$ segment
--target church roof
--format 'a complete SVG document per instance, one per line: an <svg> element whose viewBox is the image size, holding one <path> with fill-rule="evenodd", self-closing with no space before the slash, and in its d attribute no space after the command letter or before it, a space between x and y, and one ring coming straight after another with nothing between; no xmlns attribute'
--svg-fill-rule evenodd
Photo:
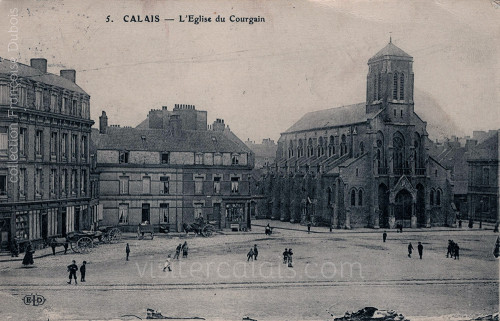
<svg viewBox="0 0 500 321"><path fill-rule="evenodd" d="M378 52L372 57L370 58L368 62L371 62L387 56L398 57L402 57L412 59L412 57L405 52L403 50L396 46L391 42L389 42L385 47Z"/></svg>
<svg viewBox="0 0 500 321"><path fill-rule="evenodd" d="M333 127L361 123L373 118L378 112L366 113L366 103L360 103L351 105L328 109L310 112L306 114L293 125L284 132L289 133L300 131L303 131L315 129L321 129L327 127Z"/></svg>

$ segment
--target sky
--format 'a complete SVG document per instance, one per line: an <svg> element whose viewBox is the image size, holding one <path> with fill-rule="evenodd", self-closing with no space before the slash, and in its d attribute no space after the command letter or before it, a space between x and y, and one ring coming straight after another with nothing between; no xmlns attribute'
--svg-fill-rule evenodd
<svg viewBox="0 0 500 321"><path fill-rule="evenodd" d="M460 130L451 134L471 134L473 130L500 129L499 107L500 41L500 6L488 0L448 0L396 1L392 0L312 1L232 1L222 0L194 1L18 1L0 0L0 12L4 18L0 20L0 57L9 58L15 56L21 62L29 64L29 59L41 57L48 59L48 71L58 74L60 69L76 69L76 81L91 97L91 117L97 122L102 110L106 110L111 125L136 126L151 110L166 106L171 110L175 104L193 104L198 109L208 111L209 124L219 117L243 140L250 139L259 142L264 138L278 139L280 134L307 112L366 101L367 60L387 44L391 35L393 43L414 57L415 89L431 97L445 112L449 121ZM191 15L215 18L219 15L226 18L226 22L208 22L197 24L178 21L180 16ZM159 15L160 22L123 22L124 15ZM265 17L265 22L251 24L228 22L231 15L242 17ZM16 42L19 50L9 51L7 44L13 41L13 33L8 32L14 24L18 29ZM10 15L13 7L19 11L15 21ZM415 100L415 111L424 108Z"/></svg>

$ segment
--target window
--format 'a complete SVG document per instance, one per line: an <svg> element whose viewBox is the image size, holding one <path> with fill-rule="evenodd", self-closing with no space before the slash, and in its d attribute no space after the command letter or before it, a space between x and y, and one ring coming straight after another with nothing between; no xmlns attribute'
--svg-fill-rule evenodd
<svg viewBox="0 0 500 321"><path fill-rule="evenodd" d="M7 155L8 145L8 128L6 127L0 127L0 154L5 155Z"/></svg>
<svg viewBox="0 0 500 321"><path fill-rule="evenodd" d="M68 180L68 173L66 169L63 169L61 175L61 192L64 196L65 195L67 194Z"/></svg>
<svg viewBox="0 0 500 321"><path fill-rule="evenodd" d="M62 135L61 144L61 154L63 157L67 157L67 151L68 139L68 135L67 133L63 133Z"/></svg>
<svg viewBox="0 0 500 321"><path fill-rule="evenodd" d="M214 177L213 193L215 194L219 194L220 192L221 177Z"/></svg>
<svg viewBox="0 0 500 321"><path fill-rule="evenodd" d="M119 204L119 224L128 224L128 204Z"/></svg>
<svg viewBox="0 0 500 321"><path fill-rule="evenodd" d="M37 196L41 196L42 194L42 169L36 169L35 174L35 195Z"/></svg>
<svg viewBox="0 0 500 321"><path fill-rule="evenodd" d="M378 100L378 95L377 97L378 91L378 79L376 75L374 77L373 85L374 83L373 92L373 99L374 101Z"/></svg>
<svg viewBox="0 0 500 321"><path fill-rule="evenodd" d="M403 111L401 108L400 113L400 117L403 117Z"/></svg>
<svg viewBox="0 0 500 321"><path fill-rule="evenodd" d="M42 147L43 142L42 141L43 131L39 130L36 131L35 146L35 154L39 156L43 155L42 154L42 150L43 146Z"/></svg>
<svg viewBox="0 0 500 321"><path fill-rule="evenodd" d="M203 211L202 213L203 203L194 203L194 218L196 219L202 217L203 217Z"/></svg>
<svg viewBox="0 0 500 321"><path fill-rule="evenodd" d="M397 113L396 109L395 107L393 111L394 117L396 117Z"/></svg>
<svg viewBox="0 0 500 321"><path fill-rule="evenodd" d="M81 158L82 160L86 160L87 152L87 137L83 135L82 137L81 135Z"/></svg>
<svg viewBox="0 0 500 321"><path fill-rule="evenodd" d="M24 87L20 87L19 89L18 100L18 104L16 105L20 106L27 107L27 89Z"/></svg>
<svg viewBox="0 0 500 321"><path fill-rule="evenodd" d="M22 168L19 172L19 197L25 197L26 195L26 169Z"/></svg>
<svg viewBox="0 0 500 321"><path fill-rule="evenodd" d="M359 190L358 195L358 206L363 206L363 191L361 190Z"/></svg>
<svg viewBox="0 0 500 321"><path fill-rule="evenodd" d="M376 99L380 100L382 97L382 77L380 72L378 75L378 98Z"/></svg>
<svg viewBox="0 0 500 321"><path fill-rule="evenodd" d="M167 176L163 176L161 177L160 178L160 193L163 194L169 194L169 177Z"/></svg>
<svg viewBox="0 0 500 321"><path fill-rule="evenodd" d="M77 152L77 135L73 134L75 135L72 135L71 144L71 156L72 158L76 158Z"/></svg>
<svg viewBox="0 0 500 321"><path fill-rule="evenodd" d="M165 203L161 203L163 204L160 204L160 211L161 223L165 223L166 224L170 223L169 218L169 204Z"/></svg>
<svg viewBox="0 0 500 321"><path fill-rule="evenodd" d="M66 110L69 106L69 99L66 97L64 97L62 101L61 112L62 113L66 113Z"/></svg>
<svg viewBox="0 0 500 321"><path fill-rule="evenodd" d="M203 177L196 177L194 178L195 182L195 194L203 194Z"/></svg>
<svg viewBox="0 0 500 321"><path fill-rule="evenodd" d="M56 193L56 179L57 173L56 169L51 169L50 176L50 194L52 195Z"/></svg>
<svg viewBox="0 0 500 321"><path fill-rule="evenodd" d="M233 155L232 158L232 165L238 165L239 163L239 155Z"/></svg>
<svg viewBox="0 0 500 321"><path fill-rule="evenodd" d="M396 100L397 100L398 88L397 89L398 83L398 75L399 74L395 73L393 79L393 99Z"/></svg>
<svg viewBox="0 0 500 321"><path fill-rule="evenodd" d="M0 85L0 104L9 104L10 102L10 96L9 85L7 84L4 84Z"/></svg>
<svg viewBox="0 0 500 321"><path fill-rule="evenodd" d="M351 192L351 206L355 206L356 196L356 194L354 188Z"/></svg>
<svg viewBox="0 0 500 321"><path fill-rule="evenodd" d="M162 153L161 156L161 164L169 164L170 161L169 156L170 156L169 153Z"/></svg>
<svg viewBox="0 0 500 321"><path fill-rule="evenodd" d="M125 151L120 151L119 154L119 163L129 163L129 152Z"/></svg>
<svg viewBox="0 0 500 321"><path fill-rule="evenodd" d="M55 112L57 111L57 95L53 94L51 96L50 111Z"/></svg>
<svg viewBox="0 0 500 321"><path fill-rule="evenodd" d="M78 116L77 109L77 101L75 98L72 102L72 107L71 114L76 116L77 114Z"/></svg>
<svg viewBox="0 0 500 321"><path fill-rule="evenodd" d="M82 195L86 195L87 191L87 171L82 169L81 171L80 188Z"/></svg>
<svg viewBox="0 0 500 321"><path fill-rule="evenodd" d="M231 180L231 193L239 193L239 177L232 177Z"/></svg>
<svg viewBox="0 0 500 321"><path fill-rule="evenodd" d="M51 141L50 150L51 156L56 156L57 154L57 142L58 144L57 136L57 132L52 132L51 135Z"/></svg>
<svg viewBox="0 0 500 321"><path fill-rule="evenodd" d="M119 178L120 184L120 193L121 195L125 195L129 193L129 177L121 177Z"/></svg>
<svg viewBox="0 0 500 321"><path fill-rule="evenodd" d="M76 194L77 186L77 172L76 170L72 170L71 185L71 192L72 194Z"/></svg>
<svg viewBox="0 0 500 321"><path fill-rule="evenodd" d="M220 154L215 154L214 157L214 164L217 165L222 165L222 155Z"/></svg>
<svg viewBox="0 0 500 321"><path fill-rule="evenodd" d="M7 175L5 174L0 174L0 196L2 196L7 195Z"/></svg>
<svg viewBox="0 0 500 321"><path fill-rule="evenodd" d="M405 87L404 83L405 81L404 74L402 74L400 75L400 79L399 96L399 100L403 100L405 99L404 96L404 85Z"/></svg>
<svg viewBox="0 0 500 321"><path fill-rule="evenodd" d="M88 102L86 101L82 101L82 105L81 116L85 118L86 117L88 117L88 113L89 109L88 106Z"/></svg>
<svg viewBox="0 0 500 321"><path fill-rule="evenodd" d="M147 176L146 176L142 178L143 188L143 194L151 194L151 178Z"/></svg>
<svg viewBox="0 0 500 321"><path fill-rule="evenodd" d="M43 92L41 90L37 90L35 94L35 107L37 110L41 110L43 105Z"/></svg>
<svg viewBox="0 0 500 321"><path fill-rule="evenodd" d="M359 146L360 148L360 154L364 154L364 143L362 142L361 141Z"/></svg>
<svg viewBox="0 0 500 321"><path fill-rule="evenodd" d="M26 156L26 151L25 149L28 144L27 141L27 137L28 137L26 128L20 128L19 135L19 154L22 156Z"/></svg>
<svg viewBox="0 0 500 321"><path fill-rule="evenodd" d="M199 153L195 154L195 164L203 164L203 154Z"/></svg>
<svg viewBox="0 0 500 321"><path fill-rule="evenodd" d="M441 190L438 189L436 193L436 205L439 206L441 205Z"/></svg>
<svg viewBox="0 0 500 321"><path fill-rule="evenodd" d="M489 185L489 169L488 167L484 167L483 169L482 182L483 185Z"/></svg>

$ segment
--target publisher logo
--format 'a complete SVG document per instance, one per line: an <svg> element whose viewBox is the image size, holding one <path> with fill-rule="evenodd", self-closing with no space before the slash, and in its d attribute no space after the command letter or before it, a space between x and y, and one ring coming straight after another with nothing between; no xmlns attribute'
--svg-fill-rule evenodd
<svg viewBox="0 0 500 321"><path fill-rule="evenodd" d="M26 295L23 299L24 304L27 305L39 306L44 304L46 300L42 295L34 294L29 294L31 295Z"/></svg>

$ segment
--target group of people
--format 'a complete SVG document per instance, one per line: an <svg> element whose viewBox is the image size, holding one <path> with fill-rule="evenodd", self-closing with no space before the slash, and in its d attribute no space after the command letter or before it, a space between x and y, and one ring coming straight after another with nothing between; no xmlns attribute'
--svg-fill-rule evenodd
<svg viewBox="0 0 500 321"><path fill-rule="evenodd" d="M179 243L179 244L176 249L174 257L174 259L179 259L179 256L182 250L182 256L183 258L187 258L188 254L188 245L186 240L183 245Z"/></svg>
<svg viewBox="0 0 500 321"><path fill-rule="evenodd" d="M75 286L77 283L77 276L76 274L79 270L81 278L80 279L81 282L87 282L85 281L86 269L86 261L83 261L79 269L75 261L76 260L72 260L72 264L71 264L67 266L67 270L69 273L69 281L66 283L70 284L72 283L72 279L74 279Z"/></svg>
<svg viewBox="0 0 500 321"><path fill-rule="evenodd" d="M258 249L256 244L254 244L254 247L250 249L250 250L247 254L247 261L250 261L250 259L255 260L257 260L258 254Z"/></svg>
<svg viewBox="0 0 500 321"><path fill-rule="evenodd" d="M293 267L292 262L292 260L293 252L291 248L289 249L285 248L285 251L283 253L283 264L288 264L288 267Z"/></svg>
<svg viewBox="0 0 500 321"><path fill-rule="evenodd" d="M459 248L460 250L458 243L457 243L452 240L448 240L447 252L446 256L447 258L450 257L450 258L454 257L454 259L459 259Z"/></svg>
<svg viewBox="0 0 500 321"><path fill-rule="evenodd" d="M417 248L420 259L422 259L423 253L423 246L420 241L418 244ZM408 246L408 257L411 258L411 255L414 248L413 247L411 241Z"/></svg>

